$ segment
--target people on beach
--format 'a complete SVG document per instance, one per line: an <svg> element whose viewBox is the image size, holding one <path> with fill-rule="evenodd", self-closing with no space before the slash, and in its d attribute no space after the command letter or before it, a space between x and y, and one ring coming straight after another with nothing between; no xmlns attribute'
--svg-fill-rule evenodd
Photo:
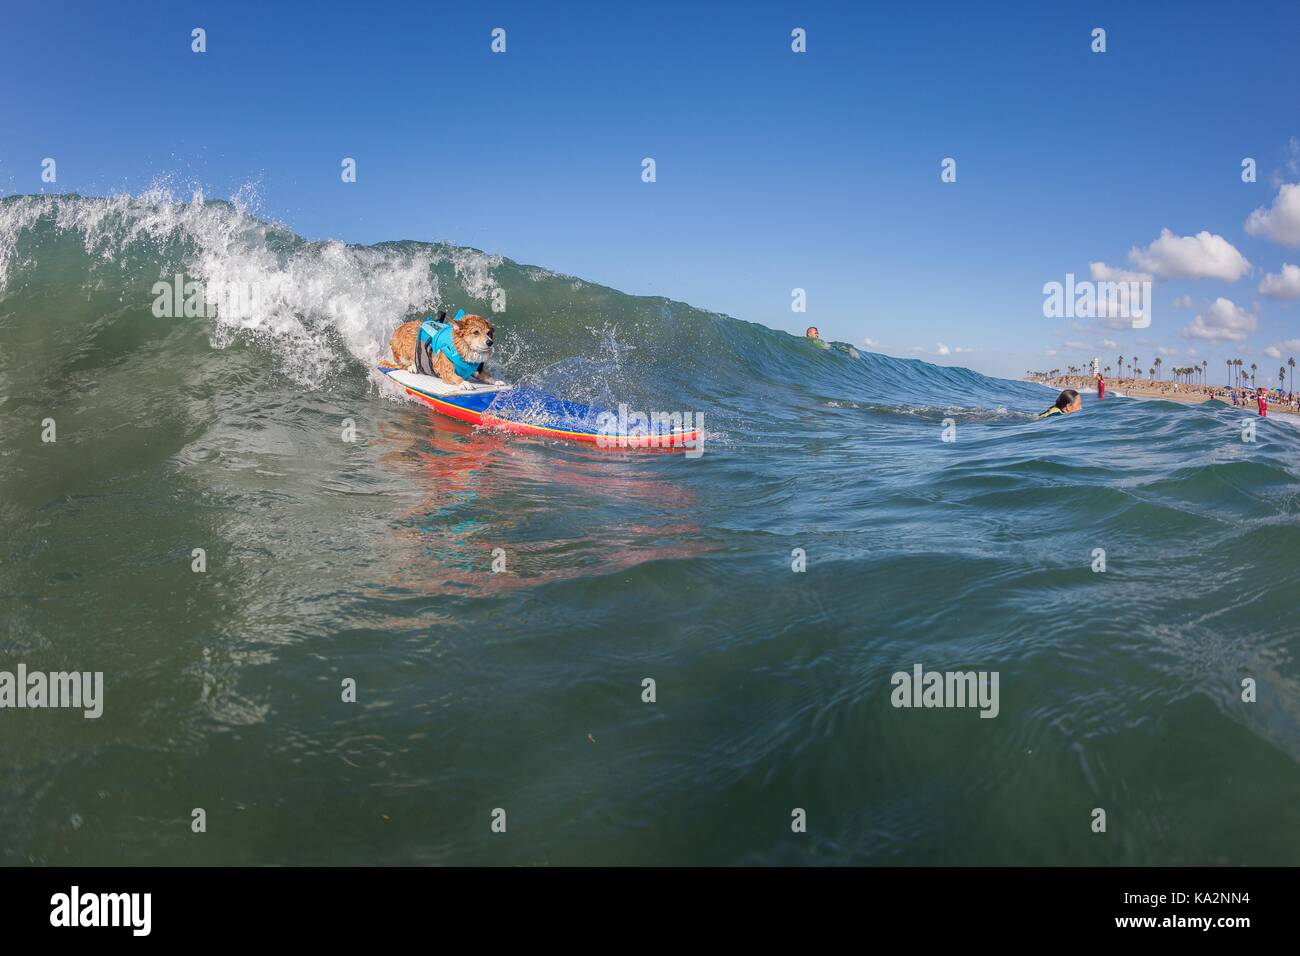
<svg viewBox="0 0 1300 956"><path fill-rule="evenodd" d="M1300 415L1300 393L1250 386L1170 381L1166 379L1122 380L1123 394L1131 397L1160 398L1184 402L1211 400L1220 401L1238 409L1260 408L1258 392L1263 391L1265 418L1280 413L1284 415ZM1061 388L1071 387L1082 389L1097 385L1099 395L1101 387L1094 374L1085 373L1073 375L1031 376L1030 380Z"/></svg>
<svg viewBox="0 0 1300 956"><path fill-rule="evenodd" d="M1079 392L1073 389L1065 389L1060 394L1052 407L1039 414L1037 418L1044 418L1055 415L1074 413L1082 408L1082 401Z"/></svg>

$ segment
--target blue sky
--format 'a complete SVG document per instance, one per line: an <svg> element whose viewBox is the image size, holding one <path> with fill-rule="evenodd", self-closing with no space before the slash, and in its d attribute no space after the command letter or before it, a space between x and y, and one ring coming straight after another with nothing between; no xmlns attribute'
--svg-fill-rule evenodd
<svg viewBox="0 0 1300 956"><path fill-rule="evenodd" d="M658 294L793 332L814 323L831 339L1003 375L1138 354L1144 366L1163 348L1165 367L1206 359L1218 380L1228 355L1277 371L1270 347L1300 357L1300 300L1260 292L1290 290L1285 264L1300 264L1300 235L1284 184L1300 181L1300 89L1295 70L1300 3L1117 3L656 3L87 3L8 5L0 22L0 191L137 191L162 176L222 197L253 183L263 214L310 238L440 240L473 246L639 294ZM1071 272L1085 280L1093 263L1156 274L1154 321L1145 331L1044 317L1042 286ZM58 185L40 182L42 158L58 159ZM807 29L808 53L790 51L792 28ZM357 183L340 181L341 158L357 159ZM190 30L206 29L208 52L191 53ZM1258 161L1258 182L1241 182L1242 157ZM791 289L807 290L808 313L791 312ZM507 53L490 52L492 28L506 29ZM1107 52L1090 51L1092 28L1107 29ZM957 182L940 182L943 158L957 159ZM641 182L642 158L656 160L657 182ZM1235 279L1221 242L1247 262ZM1245 226L1254 209L1272 210L1250 233ZM1149 248L1167 228L1174 241Z"/></svg>

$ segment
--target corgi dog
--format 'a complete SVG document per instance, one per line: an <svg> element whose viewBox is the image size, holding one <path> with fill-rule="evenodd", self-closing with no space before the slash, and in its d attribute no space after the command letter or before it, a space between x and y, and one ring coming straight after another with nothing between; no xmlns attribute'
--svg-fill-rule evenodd
<svg viewBox="0 0 1300 956"><path fill-rule="evenodd" d="M447 321L445 312L439 312L437 319L429 318L404 322L392 335L390 345L395 364L385 362L386 367L396 367L415 373L435 376L447 384L458 386L472 381L499 385L504 383L494 379L485 371L485 363L492 357L494 325L479 315L465 315L462 309L455 318Z"/></svg>

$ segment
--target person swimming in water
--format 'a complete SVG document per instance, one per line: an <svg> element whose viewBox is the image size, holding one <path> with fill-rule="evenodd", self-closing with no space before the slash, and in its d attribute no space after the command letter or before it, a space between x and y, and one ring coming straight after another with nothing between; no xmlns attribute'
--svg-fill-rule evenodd
<svg viewBox="0 0 1300 956"><path fill-rule="evenodd" d="M819 330L814 325L807 328L805 334L806 338L813 340L820 340Z"/></svg>
<svg viewBox="0 0 1300 956"><path fill-rule="evenodd" d="M1053 406L1035 417L1044 418L1060 414L1067 414L1081 410L1082 404L1080 395L1075 389L1066 389L1061 392Z"/></svg>

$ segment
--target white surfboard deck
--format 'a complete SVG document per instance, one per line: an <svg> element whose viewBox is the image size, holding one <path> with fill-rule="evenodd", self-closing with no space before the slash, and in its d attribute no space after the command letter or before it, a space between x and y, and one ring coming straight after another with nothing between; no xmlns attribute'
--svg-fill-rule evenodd
<svg viewBox="0 0 1300 956"><path fill-rule="evenodd" d="M430 394L445 395L460 395L496 392L512 388L509 384L499 385L475 382L467 380L460 385L452 385L434 376L428 376L401 370L383 370L385 377L401 384Z"/></svg>

